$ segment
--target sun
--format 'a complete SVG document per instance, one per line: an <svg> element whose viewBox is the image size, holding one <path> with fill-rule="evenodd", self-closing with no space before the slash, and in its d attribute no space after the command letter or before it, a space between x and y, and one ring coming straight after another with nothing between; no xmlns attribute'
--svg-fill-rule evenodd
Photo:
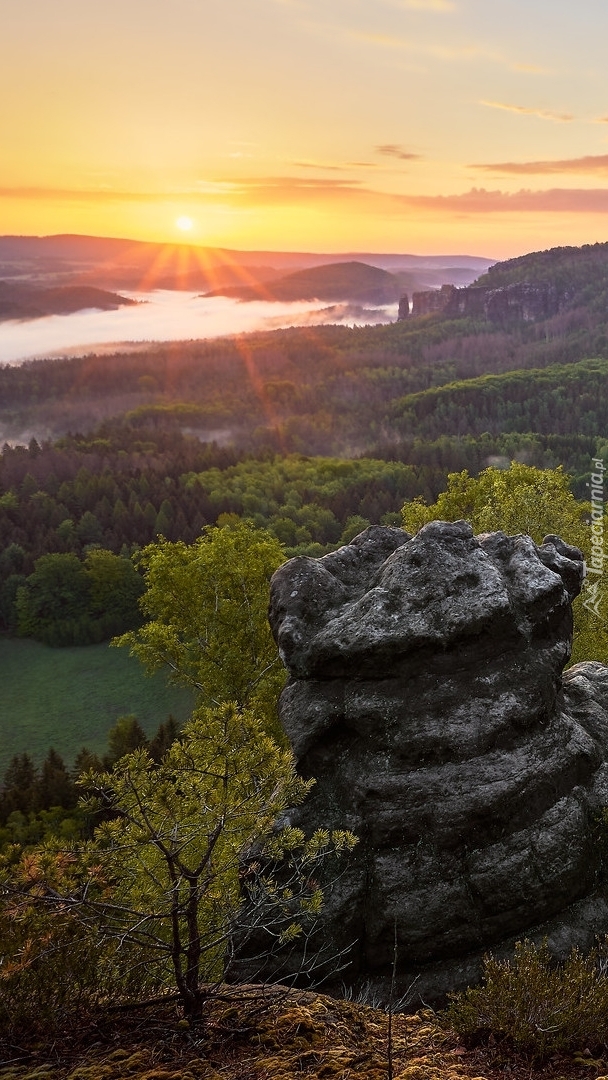
<svg viewBox="0 0 608 1080"><path fill-rule="evenodd" d="M189 217L184 215L185 216L180 216L176 219L175 224L180 231L187 232L192 230L194 224L193 219Z"/></svg>

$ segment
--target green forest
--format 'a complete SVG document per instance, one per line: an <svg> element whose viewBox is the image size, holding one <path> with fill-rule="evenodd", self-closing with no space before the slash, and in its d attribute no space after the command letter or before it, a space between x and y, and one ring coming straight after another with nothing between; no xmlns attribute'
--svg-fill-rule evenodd
<svg viewBox="0 0 608 1080"><path fill-rule="evenodd" d="M316 868L343 865L357 840L347 832L304 837L288 827L275 831L276 817L305 797L308 786L296 776L275 712L285 675L266 621L270 578L284 560L295 555L323 556L375 523L415 529L436 518L471 520L475 529L562 535L589 555L589 486L594 460L608 457L608 251L600 244L590 249L560 249L493 267L480 283L501 287L523 279L570 284L567 307L551 319L509 327L437 314L385 326L300 328L226 339L153 346L137 352L0 366L0 662L22 664L21 676L44 689L48 675L34 675L34 651L40 649L58 671L70 660L72 681L79 681L78 657L110 649L159 679L156 706L120 703L80 740L71 714L70 761L53 744L29 743L25 692L10 700L11 752L0 792L0 873L2 886L0 1031L18 1041L26 1030L53 1029L76 1010L174 993L188 1024L200 1020L208 1004L200 986L219 985L242 893L241 851L256 844L259 856L247 887L283 949L307 931L324 903ZM605 619L576 602L574 659L608 660ZM519 957L540 981L548 974L543 953ZM271 867L289 864L289 884L279 889ZM569 1036L542 1046L562 1050Z"/></svg>
<svg viewBox="0 0 608 1080"><path fill-rule="evenodd" d="M399 524L402 506L422 498L430 506L446 490L449 476L464 470L473 478L489 467L506 468L512 461L540 469L564 468L572 494L584 504L592 461L608 451L608 321L603 301L608 289L607 244L538 253L492 267L478 282L498 288L524 281L557 285L567 299L558 316L501 327L488 321L430 315L381 326L299 328L215 340L151 346L143 351L0 366L0 574L0 631L6 638L29 638L54 648L96 645L141 625L142 570L137 554L160 538L192 544L210 527L244 519L280 543L285 556L326 554L371 524Z"/></svg>
<svg viewBox="0 0 608 1080"><path fill-rule="evenodd" d="M266 531L281 545L285 556L326 554L371 524L399 524L402 505L421 498L430 506L447 487L449 475L465 470L473 478L489 466L504 468L512 461L541 469L565 469L573 495L585 502L593 457L602 457L608 449L608 324L602 299L608 288L608 256L605 244L579 249L556 249L492 267L479 283L499 287L521 281L556 283L568 298L561 314L540 322L504 326L436 314L382 326L297 328L236 338L153 346L140 352L0 366L0 437L5 439L0 458L0 631L6 638L28 638L55 648L97 645L141 624L142 570L136 555L159 537L192 545L208 527L241 518Z"/></svg>

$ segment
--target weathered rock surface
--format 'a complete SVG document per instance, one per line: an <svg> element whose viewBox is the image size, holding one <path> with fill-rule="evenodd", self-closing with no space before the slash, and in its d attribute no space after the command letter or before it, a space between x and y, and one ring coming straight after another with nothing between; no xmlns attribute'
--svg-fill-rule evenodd
<svg viewBox="0 0 608 1080"><path fill-rule="evenodd" d="M288 817L309 832L319 827L350 828L360 841L324 911L319 932L330 950L348 950L349 965L336 981L388 986L397 936L398 993L404 994L415 979L413 994L432 1001L476 979L484 951L508 950L518 937L547 934L556 953L566 954L574 943L590 945L595 933L608 930L608 906L597 883L598 863L593 836L594 814L608 802L608 669L596 663L578 665L561 677L570 653L572 626L571 602L580 589L585 571L581 553L552 536L537 547L529 537L494 533L476 537L467 523L432 522L413 537L400 529L371 527L342 549L321 559L293 558L273 578L270 619L289 678L281 699L280 715L303 776L317 778L311 796Z"/></svg>
<svg viewBox="0 0 608 1080"><path fill-rule="evenodd" d="M482 318L499 325L507 325L517 322L534 322L553 317L567 308L572 298L572 290L565 287L559 288L555 284L547 282L516 282L499 287L479 286L474 285L459 289L452 285L443 285L439 290L413 293L412 317L416 317L429 314L440 313L449 318L467 317Z"/></svg>

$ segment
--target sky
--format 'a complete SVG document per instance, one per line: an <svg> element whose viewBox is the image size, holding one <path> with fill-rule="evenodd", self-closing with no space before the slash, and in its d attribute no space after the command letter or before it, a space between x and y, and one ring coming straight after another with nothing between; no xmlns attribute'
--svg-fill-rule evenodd
<svg viewBox="0 0 608 1080"><path fill-rule="evenodd" d="M3 0L0 45L0 234L45 235L66 232L245 249L339 252L469 253L498 259L548 247L608 240L608 4L601 0L357 0L76 0Z"/></svg>

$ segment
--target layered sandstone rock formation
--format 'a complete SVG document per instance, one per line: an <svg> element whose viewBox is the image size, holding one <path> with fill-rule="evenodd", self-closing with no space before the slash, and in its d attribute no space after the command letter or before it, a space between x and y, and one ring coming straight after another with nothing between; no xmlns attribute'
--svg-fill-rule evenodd
<svg viewBox="0 0 608 1080"><path fill-rule="evenodd" d="M494 324L507 326L517 322L535 322L553 317L568 307L572 299L573 291L565 287L559 288L554 284L546 282L517 282L499 287L478 286L474 285L459 289L452 285L444 285L438 290L413 293L411 317L440 313L448 318L469 317L486 319ZM405 313L400 310L399 318L405 318Z"/></svg>
<svg viewBox="0 0 608 1080"><path fill-rule="evenodd" d="M338 551L321 559L295 558L280 568L273 579L270 619L289 678L281 699L280 715L303 776L317 778L312 794L289 818L309 832L318 827L350 828L360 840L341 880L328 899L320 925L320 943L348 957L348 967L333 981L387 988L397 940L398 992L403 994L414 981L412 1000L440 1001L447 990L465 986L477 977L484 951L507 952L517 938L547 934L556 954L565 955L575 942L587 947L597 932L608 930L608 907L599 887L594 822L599 808L608 803L608 668L586 663L561 676L571 651L571 602L580 589L584 571L581 552L550 536L538 547L529 537L496 533L475 537L468 523L433 522L413 537L399 529L371 527Z"/></svg>

